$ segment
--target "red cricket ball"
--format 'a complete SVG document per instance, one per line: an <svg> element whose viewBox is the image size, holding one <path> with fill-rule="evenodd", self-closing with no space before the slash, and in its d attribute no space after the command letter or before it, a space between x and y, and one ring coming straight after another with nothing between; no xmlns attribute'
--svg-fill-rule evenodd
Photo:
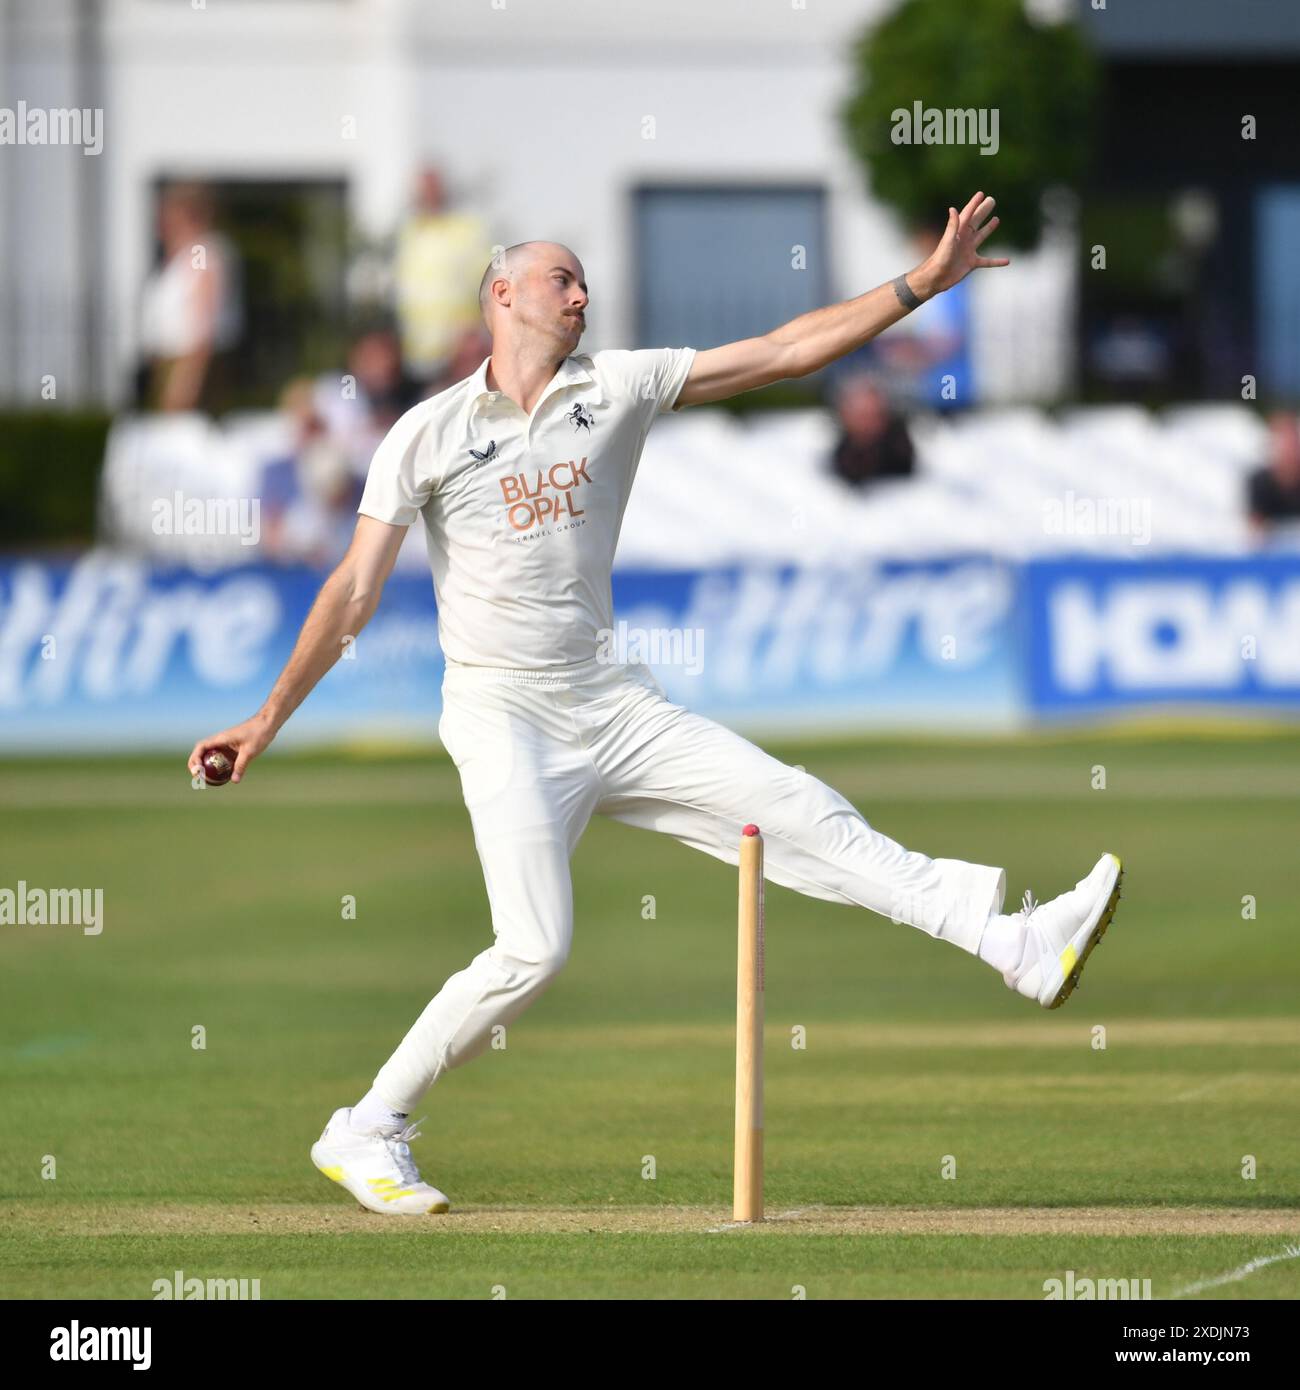
<svg viewBox="0 0 1300 1390"><path fill-rule="evenodd" d="M205 751L201 760L201 773L206 784L210 786L223 786L229 782L233 773L237 757L236 751L228 746L216 746Z"/></svg>

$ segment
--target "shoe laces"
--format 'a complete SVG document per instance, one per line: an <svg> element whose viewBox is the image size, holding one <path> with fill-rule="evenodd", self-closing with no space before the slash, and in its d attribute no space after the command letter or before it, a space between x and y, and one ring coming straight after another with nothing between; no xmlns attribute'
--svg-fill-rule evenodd
<svg viewBox="0 0 1300 1390"><path fill-rule="evenodd" d="M404 1184L419 1184L422 1180L410 1154L409 1142L422 1136L418 1127L426 1116L421 1119L411 1123L395 1135L382 1137Z"/></svg>
<svg viewBox="0 0 1300 1390"><path fill-rule="evenodd" d="M1009 987L1015 987L1017 976L1025 969L1027 962L1033 959L1035 950L1035 934L1029 930L1030 920L1039 905L1030 889L1026 889L1023 896L1021 909L1014 915L1020 917L1026 930L1022 943L1021 959L1014 969L1003 972L1003 979Z"/></svg>

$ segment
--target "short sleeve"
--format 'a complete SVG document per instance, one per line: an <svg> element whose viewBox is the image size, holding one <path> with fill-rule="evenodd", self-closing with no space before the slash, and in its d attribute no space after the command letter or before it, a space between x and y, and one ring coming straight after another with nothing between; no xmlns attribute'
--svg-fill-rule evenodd
<svg viewBox="0 0 1300 1390"><path fill-rule="evenodd" d="M627 350L606 350L594 355L606 372L611 376L619 390L643 405L647 422L656 415L676 409L677 398L690 372L697 349L686 347Z"/></svg>
<svg viewBox="0 0 1300 1390"><path fill-rule="evenodd" d="M372 458L358 512L393 525L411 525L433 493L432 442L429 437L429 414L426 402L408 411L395 423L381 442Z"/></svg>
<svg viewBox="0 0 1300 1390"><path fill-rule="evenodd" d="M665 413L677 409L677 399L693 365L696 349L689 347L645 350L644 354L649 360L646 371L651 385L647 390L652 390L657 403L656 413Z"/></svg>

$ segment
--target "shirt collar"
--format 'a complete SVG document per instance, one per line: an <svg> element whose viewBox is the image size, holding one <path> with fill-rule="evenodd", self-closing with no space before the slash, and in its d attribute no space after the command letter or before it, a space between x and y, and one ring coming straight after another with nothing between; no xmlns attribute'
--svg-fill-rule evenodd
<svg viewBox="0 0 1300 1390"><path fill-rule="evenodd" d="M542 399L553 392L568 386L594 380L593 374L572 355L563 360L552 380L545 389ZM502 393L490 389L487 380L488 366L492 358L488 355L470 380L470 402L472 407L477 407L484 401L491 402L497 400Z"/></svg>

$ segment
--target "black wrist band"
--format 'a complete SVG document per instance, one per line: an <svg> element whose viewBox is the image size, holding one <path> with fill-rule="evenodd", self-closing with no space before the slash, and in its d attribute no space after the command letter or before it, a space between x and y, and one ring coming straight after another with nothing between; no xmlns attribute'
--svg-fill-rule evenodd
<svg viewBox="0 0 1300 1390"><path fill-rule="evenodd" d="M923 301L915 295L908 284L904 273L891 282L893 288L899 301L910 311L920 307Z"/></svg>

